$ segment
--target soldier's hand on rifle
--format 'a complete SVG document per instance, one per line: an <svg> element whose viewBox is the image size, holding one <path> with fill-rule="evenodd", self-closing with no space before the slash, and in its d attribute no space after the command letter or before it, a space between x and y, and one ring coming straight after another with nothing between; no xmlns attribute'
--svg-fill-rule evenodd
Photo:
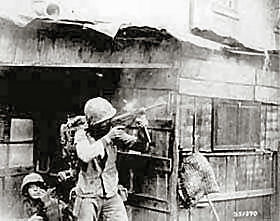
<svg viewBox="0 0 280 221"><path fill-rule="evenodd" d="M121 137L121 136L124 132L125 126L116 126L112 128L105 137L105 138L107 141L111 141L120 137Z"/></svg>
<svg viewBox="0 0 280 221"><path fill-rule="evenodd" d="M143 128L148 126L148 121L146 117L146 115L141 115L143 116L138 117L135 119L135 123L138 128Z"/></svg>
<svg viewBox="0 0 280 221"><path fill-rule="evenodd" d="M67 125L70 127L76 127L84 125L86 123L85 116L77 116L67 122Z"/></svg>

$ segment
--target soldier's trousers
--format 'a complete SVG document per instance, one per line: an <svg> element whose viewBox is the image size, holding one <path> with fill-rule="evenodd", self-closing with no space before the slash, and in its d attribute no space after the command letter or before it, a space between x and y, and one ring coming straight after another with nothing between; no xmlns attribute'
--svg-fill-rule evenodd
<svg viewBox="0 0 280 221"><path fill-rule="evenodd" d="M86 198L80 199L81 201L80 202L79 209L77 212L77 220L80 221L128 221L126 210L123 202L119 194L117 194L110 198L93 197L91 198Z"/></svg>

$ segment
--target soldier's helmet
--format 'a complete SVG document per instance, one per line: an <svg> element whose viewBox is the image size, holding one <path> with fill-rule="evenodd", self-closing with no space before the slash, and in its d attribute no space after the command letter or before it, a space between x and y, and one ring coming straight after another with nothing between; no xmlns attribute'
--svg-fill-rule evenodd
<svg viewBox="0 0 280 221"><path fill-rule="evenodd" d="M106 99L99 97L95 97L97 98L93 98L87 101L84 108L84 112L87 118L92 126L98 124L115 116L116 112L116 109L112 106L110 102L109 103Z"/></svg>
<svg viewBox="0 0 280 221"><path fill-rule="evenodd" d="M31 173L25 176L21 185L21 191L24 196L27 192L27 189L28 185L33 184L33 183L37 184L42 187L44 186L44 181L41 175L38 174L33 172L34 173Z"/></svg>

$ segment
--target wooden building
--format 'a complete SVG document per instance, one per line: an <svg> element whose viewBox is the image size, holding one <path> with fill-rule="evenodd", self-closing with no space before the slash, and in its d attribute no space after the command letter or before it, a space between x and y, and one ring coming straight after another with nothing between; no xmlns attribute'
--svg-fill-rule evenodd
<svg viewBox="0 0 280 221"><path fill-rule="evenodd" d="M279 66L279 54L271 52L266 56L264 52L243 49L236 51L229 47L197 37L189 41L179 41L165 32L146 27L132 27L120 30L115 39L89 29L84 30L76 24L63 24L47 21L36 21L27 27L21 28L1 19L0 48L0 104L15 107L16 113L29 113L28 117L34 121L34 155L27 157L34 165L39 162L38 170L48 172L48 162L52 163L55 151L59 151L59 125L66 120L67 113L81 114L85 102L91 97L100 96L106 97L120 110L129 102L135 103L137 108L160 102L167 103L147 113L150 124L149 129L154 144L147 153L141 155L132 153L119 152L120 181L131 191L127 204L127 209L130 220L216 220L206 200L202 199L196 208L189 209L183 208L177 193L178 175L181 160L192 152L194 135L199 134L199 150L207 157L214 170L221 192L210 196L214 203L221 220L241 219L246 220L279 220L279 192L277 184L279 180L279 129L280 125L279 92L280 87ZM9 167L6 163L0 173L2 199L8 199L10 211L17 211L13 197L18 200L19 187L22 176L31 170L29 165ZM9 147L0 151L8 153ZM10 159L2 155L2 160ZM12 142L8 137L8 145Z"/></svg>

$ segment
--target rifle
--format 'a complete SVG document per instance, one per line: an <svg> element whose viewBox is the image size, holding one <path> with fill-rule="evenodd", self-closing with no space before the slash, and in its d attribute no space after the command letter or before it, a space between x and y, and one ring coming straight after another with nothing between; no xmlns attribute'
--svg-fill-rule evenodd
<svg viewBox="0 0 280 221"><path fill-rule="evenodd" d="M140 108L117 115L111 119L110 118L110 122L113 127L115 126L122 125L126 127L131 127L132 125L135 121L138 116L144 115L147 111L166 104L167 103L157 103L159 104L154 104L149 106ZM89 131L91 130L87 125L85 116L77 116L77 117L71 120L67 123L67 127L73 131L75 130L74 128L78 129L79 127L83 127L84 129ZM150 144L151 140L151 139L148 132L147 127L144 126L143 129L145 137Z"/></svg>
<svg viewBox="0 0 280 221"><path fill-rule="evenodd" d="M144 115L146 112L147 111L155 108L167 104L165 103L158 103L160 104L156 104L145 107L139 108L132 111L129 111L125 113L117 115L110 120L110 121L113 126L120 125L127 125L126 123L131 120L133 121L136 117L140 115ZM84 125L86 125L86 117L82 115L80 116L78 116L68 122L67 123L67 127L72 128L78 127ZM131 125L130 123L129 125Z"/></svg>
<svg viewBox="0 0 280 221"><path fill-rule="evenodd" d="M158 103L160 104L149 105L151 106L144 107L131 111L121 114L118 115L112 118L111 121L112 125L126 125L126 121L127 122L131 120L133 121L140 115L144 115L147 111L160 106L165 105L165 103ZM132 124L127 125L128 126Z"/></svg>

